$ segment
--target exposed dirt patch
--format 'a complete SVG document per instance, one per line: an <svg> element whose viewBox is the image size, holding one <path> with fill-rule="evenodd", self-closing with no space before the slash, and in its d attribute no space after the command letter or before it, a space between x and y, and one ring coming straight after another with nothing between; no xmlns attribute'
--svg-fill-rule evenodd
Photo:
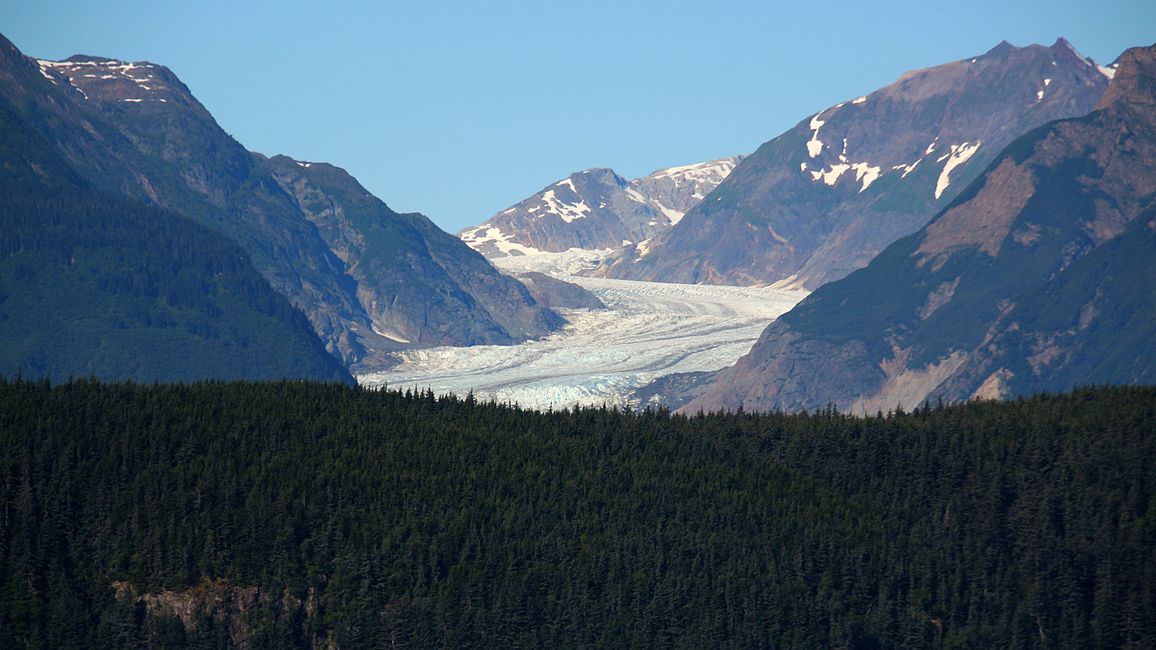
<svg viewBox="0 0 1156 650"><path fill-rule="evenodd" d="M927 227L925 238L916 252L923 256L917 263L922 267L927 261L957 246L976 245L984 252L994 257L999 251L1015 219L1035 192L1034 177L1029 169L1015 164L1011 158L1007 156L988 177L984 187L970 200L951 209Z"/></svg>

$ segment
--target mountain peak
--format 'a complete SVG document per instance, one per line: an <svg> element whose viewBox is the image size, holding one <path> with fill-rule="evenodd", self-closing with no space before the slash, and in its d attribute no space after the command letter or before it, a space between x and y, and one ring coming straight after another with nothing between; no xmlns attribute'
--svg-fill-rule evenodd
<svg viewBox="0 0 1156 650"><path fill-rule="evenodd" d="M1059 50L1063 49L1071 51L1081 58L1084 58L1067 39L1063 37L1059 37L1049 49L1055 50Z"/></svg>
<svg viewBox="0 0 1156 650"><path fill-rule="evenodd" d="M1002 55L1010 53L1020 49L1010 43L1006 40L1002 40L1001 42L984 54L984 56L997 55Z"/></svg>
<svg viewBox="0 0 1156 650"><path fill-rule="evenodd" d="M1097 107L1100 110L1130 107L1139 115L1151 122L1156 111L1156 45L1145 47L1130 48L1120 56L1112 81Z"/></svg>
<svg viewBox="0 0 1156 650"><path fill-rule="evenodd" d="M128 63L113 58L82 54L75 54L63 60L64 62L73 63L92 63L104 65L120 64Z"/></svg>
<svg viewBox="0 0 1156 650"><path fill-rule="evenodd" d="M191 104L195 102L188 91L175 75L164 66L147 62L127 62L115 59L80 54L72 56L62 61L35 60L44 76L53 80L52 72L64 79L87 100L109 103L148 104L175 101Z"/></svg>

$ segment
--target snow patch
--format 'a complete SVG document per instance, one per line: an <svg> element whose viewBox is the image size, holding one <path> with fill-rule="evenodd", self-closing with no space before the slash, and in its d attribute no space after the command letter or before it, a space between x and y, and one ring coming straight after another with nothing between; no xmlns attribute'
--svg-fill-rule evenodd
<svg viewBox="0 0 1156 650"><path fill-rule="evenodd" d="M867 97L865 96L861 96L851 101L853 102L850 102L855 105L863 104L867 101Z"/></svg>
<svg viewBox="0 0 1156 650"><path fill-rule="evenodd" d="M720 181L728 175L736 165L735 158L726 158L718 160L666 168L652 173L646 178L657 179L670 179L675 181L676 187L684 180L697 181L703 180Z"/></svg>
<svg viewBox="0 0 1156 650"><path fill-rule="evenodd" d="M487 222L472 230L466 231L460 235L460 239L472 248L485 254L489 248L493 247L505 255L518 254L522 255L539 254L540 250L512 241L513 235L503 233L501 229Z"/></svg>
<svg viewBox="0 0 1156 650"><path fill-rule="evenodd" d="M644 204L648 204L649 200L643 195L637 191L632 188L626 188L625 192L630 199L636 202Z"/></svg>
<svg viewBox="0 0 1156 650"><path fill-rule="evenodd" d="M827 186L834 186L837 181L842 174L851 169L851 165L845 163L833 164L830 169L825 171L819 171L811 172L813 180L822 180Z"/></svg>
<svg viewBox="0 0 1156 650"><path fill-rule="evenodd" d="M820 154L824 145L818 138L819 129L825 124L825 121L820 119L821 111L810 120L809 126L813 133L811 138L806 145L810 158L815 158Z"/></svg>
<svg viewBox="0 0 1156 650"><path fill-rule="evenodd" d="M1111 66L1096 65L1097 70L1107 78L1112 81L1116 72L1117 67L1116 63Z"/></svg>
<svg viewBox="0 0 1156 650"><path fill-rule="evenodd" d="M664 205L655 199L651 204L655 207L667 218L672 225L676 225L683 217L686 213L675 210Z"/></svg>
<svg viewBox="0 0 1156 650"><path fill-rule="evenodd" d="M383 337L399 343L406 344L410 343L410 341L394 333L390 333L378 328L376 324L372 324L372 329L374 332Z"/></svg>
<svg viewBox="0 0 1156 650"><path fill-rule="evenodd" d="M867 189L881 174L881 166L872 166L868 163L864 162L854 163L850 166L856 173L856 181L862 181L862 185L859 191L860 193Z"/></svg>
<svg viewBox="0 0 1156 650"><path fill-rule="evenodd" d="M935 199L939 199L944 191L950 184L950 174L953 169L963 164L974 155L982 143L978 141L973 144L966 142L959 145L951 145L951 153L939 159L941 161L947 157L947 162L941 172L937 181L935 192Z"/></svg>
<svg viewBox="0 0 1156 650"><path fill-rule="evenodd" d="M52 63L47 61L37 60L38 65L38 69L41 75L56 85L58 83L56 79L46 71L46 68L51 67L49 64Z"/></svg>
<svg viewBox="0 0 1156 650"><path fill-rule="evenodd" d="M893 169L904 169L902 176L901 174L901 179L906 177L910 173L914 170L923 159L921 158L912 163L909 165L898 165L893 167Z"/></svg>
<svg viewBox="0 0 1156 650"><path fill-rule="evenodd" d="M1046 78L1043 80L1044 88L1036 92L1037 99L1037 103L1041 101L1045 94L1045 89L1049 86L1052 81L1052 78Z"/></svg>

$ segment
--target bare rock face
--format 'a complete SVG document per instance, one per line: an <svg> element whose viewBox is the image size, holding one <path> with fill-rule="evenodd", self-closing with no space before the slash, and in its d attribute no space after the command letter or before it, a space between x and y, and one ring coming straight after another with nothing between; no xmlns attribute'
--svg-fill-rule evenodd
<svg viewBox="0 0 1156 650"><path fill-rule="evenodd" d="M822 287L767 329L748 355L720 374L712 389L685 409L743 408L749 410L821 408L829 404L856 413L915 406L928 399L1000 398L1045 390L1058 391L1089 383L1150 383L1156 367L1156 220L1156 46L1129 50L1121 59L1115 80L1096 111L1084 117L1056 122L1018 139L998 154L985 173L920 231L889 246L864 269Z"/></svg>
<svg viewBox="0 0 1156 650"><path fill-rule="evenodd" d="M408 346L506 344L546 334L564 323L560 317L537 302L523 284L497 272L484 258L419 214L396 214L343 170L325 163L299 162L282 155L263 162L266 170L314 227L350 281L350 289L368 318L367 326L353 328L356 336L366 351L358 365L376 367L387 362L387 353Z"/></svg>
<svg viewBox="0 0 1156 650"><path fill-rule="evenodd" d="M1019 48L1003 43L982 56L908 73L889 86L820 111L769 142L742 161L721 185L672 229L608 262L598 275L627 279L715 284L774 285L814 289L866 265L884 247L919 228L956 198L1012 140L1052 120L1085 115L1095 107L1108 83L1107 74L1061 39L1051 47L1033 46Z"/></svg>
<svg viewBox="0 0 1156 650"><path fill-rule="evenodd" d="M606 305L593 294L581 286L555 278L539 272L528 272L517 275L518 280L524 284L538 303L553 309L576 309L599 310L606 309Z"/></svg>
<svg viewBox="0 0 1156 650"><path fill-rule="evenodd" d="M137 201L165 207L215 229L241 245L271 286L304 312L330 352L350 367L383 364L391 351L407 347L433 345L507 344L540 336L563 324L560 316L537 304L523 286L498 272L484 258L419 214L398 215L338 168L252 154L218 126L212 116L170 69L148 62L131 63L91 56L75 56L60 62L28 59L5 40L0 49L0 96L22 110L22 115L92 187Z"/></svg>
<svg viewBox="0 0 1156 650"><path fill-rule="evenodd" d="M713 161L659 170L645 177L627 181L609 169L591 169L573 174L494 216L479 226L463 230L459 236L473 248L490 258L541 252L562 252L574 248L589 250L613 249L642 243L672 227L726 177L742 157L738 156Z"/></svg>

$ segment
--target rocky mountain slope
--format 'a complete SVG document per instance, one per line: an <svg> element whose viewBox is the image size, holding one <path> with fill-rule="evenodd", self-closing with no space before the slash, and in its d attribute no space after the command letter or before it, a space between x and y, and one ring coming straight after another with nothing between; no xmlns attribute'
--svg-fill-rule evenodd
<svg viewBox="0 0 1156 650"><path fill-rule="evenodd" d="M720 374L711 389L686 409L815 409L831 404L852 412L873 412L942 398L1001 397L1092 383L1147 383L1156 375L1156 204L1156 48L1132 48L1122 56L1113 81L1094 112L1085 117L1055 122L1019 139L993 159L986 172L923 229L889 247L865 268L818 290L766 330L747 356Z"/></svg>
<svg viewBox="0 0 1156 650"><path fill-rule="evenodd" d="M613 249L632 244L645 246L644 242L677 224L686 212L696 205L732 171L742 155L707 162L659 170L645 177L627 181L609 169L591 169L573 174L494 216L479 226L463 230L459 235L468 244L488 257L496 257L541 252L560 252L575 248L590 250Z"/></svg>
<svg viewBox="0 0 1156 650"><path fill-rule="evenodd" d="M391 350L418 345L500 344L542 336L563 322L555 313L535 303L526 288L496 271L479 255L420 215L397 215L342 171L331 166L309 167L248 152L218 126L210 114L172 72L162 66L80 55L61 62L29 60L5 39L0 42L0 95L94 187L134 200L170 209L218 230L241 245L271 285L305 313L331 353L353 366L380 364Z"/></svg>
<svg viewBox="0 0 1156 650"><path fill-rule="evenodd" d="M863 266L889 243L918 229L959 194L1013 139L1052 120L1082 115L1092 110L1106 87L1111 69L1098 67L1061 39L1051 46L1014 47L1004 42L982 56L908 73L889 86L818 112L769 142L741 162L732 174L704 201L675 226L643 247L627 248L599 274L626 279L718 284L776 284L813 289Z"/></svg>
<svg viewBox="0 0 1156 650"><path fill-rule="evenodd" d="M352 377L325 349L304 316L271 288L237 245L220 234L175 213L107 195L90 187L4 99L0 101L0 375L61 381L73 377L95 377L108 380L163 381L293 378L352 382Z"/></svg>

